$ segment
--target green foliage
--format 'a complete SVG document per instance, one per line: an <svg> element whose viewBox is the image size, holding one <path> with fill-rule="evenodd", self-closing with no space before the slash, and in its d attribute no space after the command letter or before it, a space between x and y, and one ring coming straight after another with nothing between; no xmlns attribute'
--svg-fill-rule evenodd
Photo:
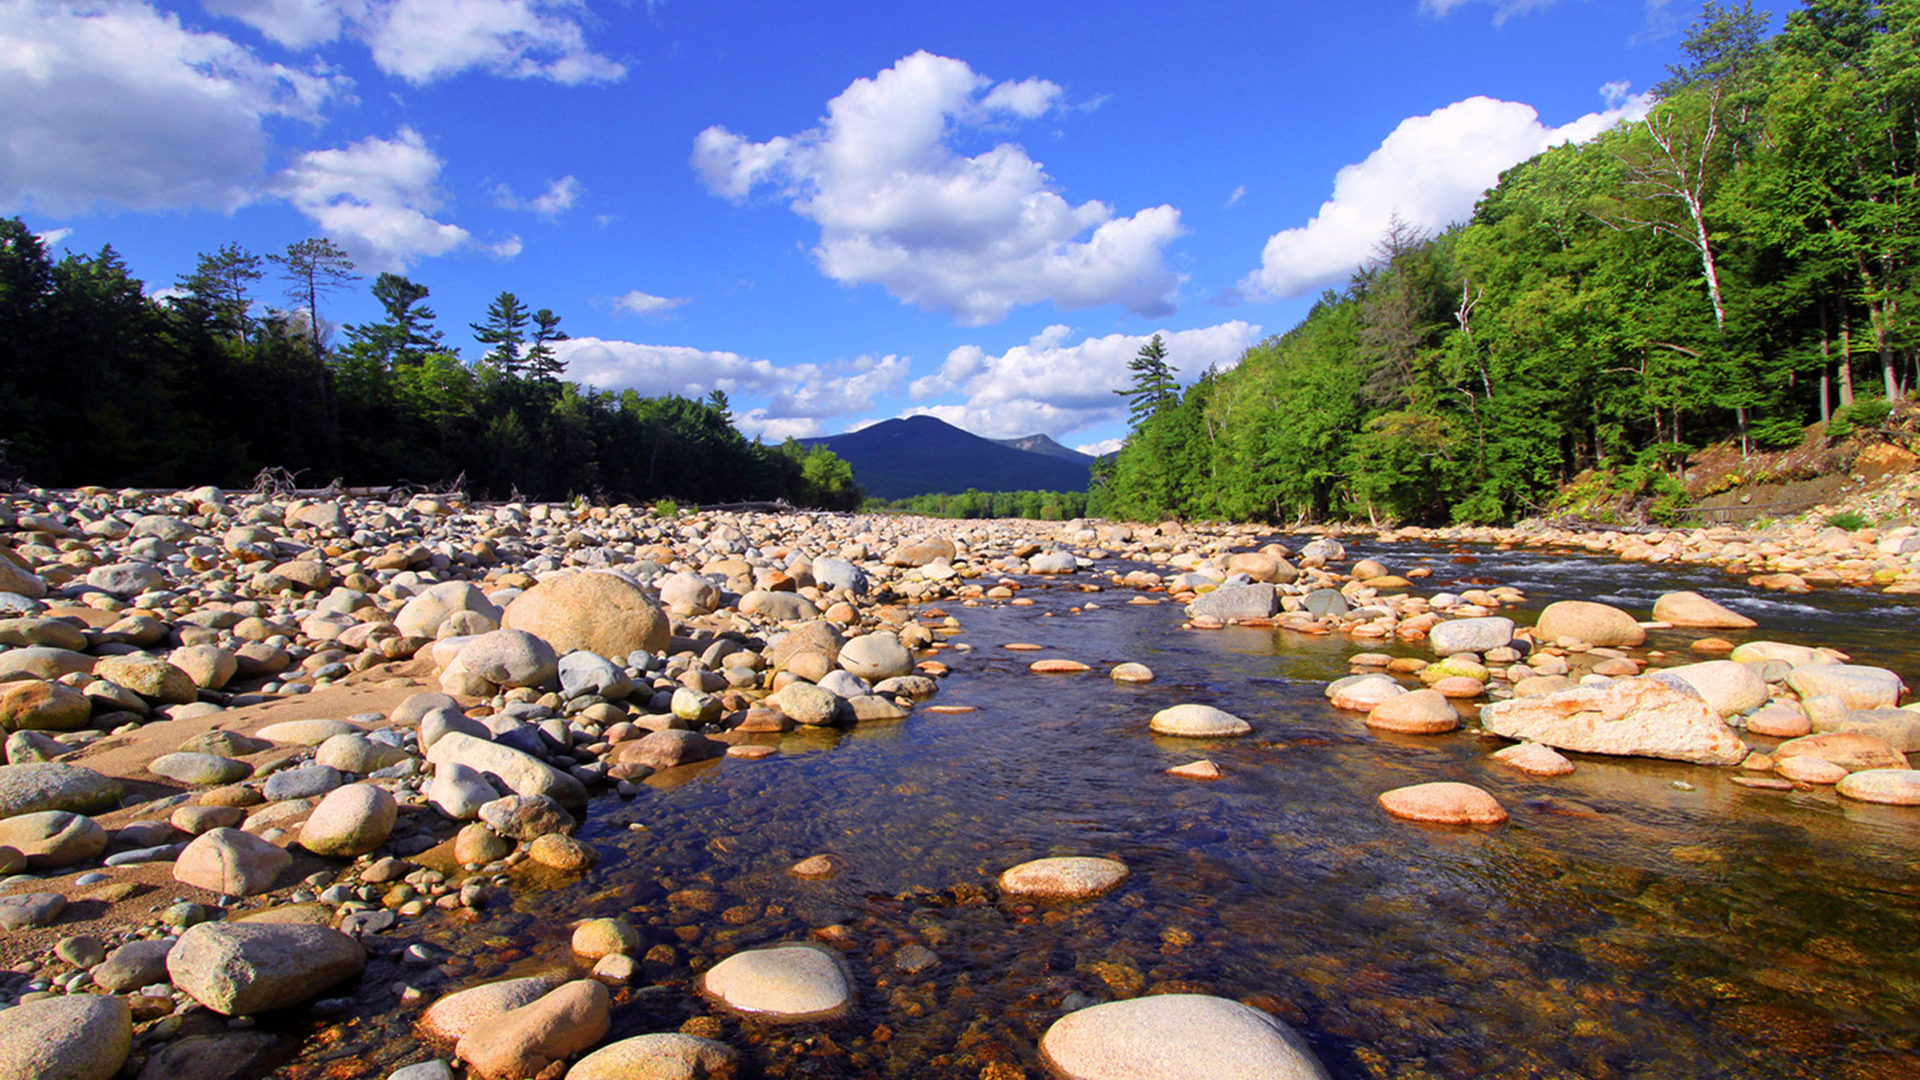
<svg viewBox="0 0 1920 1080"><path fill-rule="evenodd" d="M662 519L671 519L677 516L681 510L677 502L669 498L663 498L653 503L651 510L654 517Z"/></svg>
<svg viewBox="0 0 1920 1080"><path fill-rule="evenodd" d="M1845 439L1862 427L1875 427L1885 422L1891 414L1893 404L1881 398L1867 398L1835 411L1826 427L1826 435L1831 440Z"/></svg>
<svg viewBox="0 0 1920 1080"><path fill-rule="evenodd" d="M1850 532L1866 528L1873 522L1861 512L1849 510L1835 513L1827 516L1825 520L1827 525L1839 528Z"/></svg>
<svg viewBox="0 0 1920 1080"><path fill-rule="evenodd" d="M928 494L890 501L875 499L866 501L865 508L874 511L897 511L935 517L965 519L1002 518L1021 518L1055 521L1070 520L1088 515L1088 493L1049 491L980 492L971 488L960 494Z"/></svg>

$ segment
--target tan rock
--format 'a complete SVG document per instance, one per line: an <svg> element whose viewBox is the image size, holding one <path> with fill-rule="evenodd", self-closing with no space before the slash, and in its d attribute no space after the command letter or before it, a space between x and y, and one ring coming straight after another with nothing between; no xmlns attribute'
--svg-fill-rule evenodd
<svg viewBox="0 0 1920 1080"><path fill-rule="evenodd" d="M1575 771L1574 763L1550 747L1537 743L1527 742L1508 747L1491 755L1492 759L1531 775L1549 777L1566 775Z"/></svg>
<svg viewBox="0 0 1920 1080"><path fill-rule="evenodd" d="M1715 629L1734 629L1751 628L1757 625L1754 620L1731 610L1696 592L1678 591L1664 594L1657 599L1652 609L1652 620L1668 623L1676 627Z"/></svg>
<svg viewBox="0 0 1920 1080"><path fill-rule="evenodd" d="M1550 694L1493 703L1482 708L1481 724L1489 732L1518 740L1538 742L1563 750L1612 755L1652 757L1716 765L1737 765L1747 754L1746 746L1704 701L1651 677L1618 678L1603 684L1579 686Z"/></svg>
<svg viewBox="0 0 1920 1080"><path fill-rule="evenodd" d="M541 1074L549 1066L594 1045L606 1035L610 1025L610 1001L606 986L594 979L583 979L565 983L534 1001L467 1030L456 1043L455 1056L468 1063L471 1074L490 1080L528 1080Z"/></svg>
<svg viewBox="0 0 1920 1080"><path fill-rule="evenodd" d="M1613 606L1589 601L1561 601L1550 605L1541 612L1535 627L1535 638L1546 643L1567 637L1598 646L1636 646L1645 642L1645 632L1631 614Z"/></svg>
<svg viewBox="0 0 1920 1080"><path fill-rule="evenodd" d="M1427 688L1390 697L1369 711L1365 722L1370 728L1405 734L1440 734L1458 729L1460 722L1459 714L1442 690ZM1474 681L1475 696L1484 691L1484 687Z"/></svg>
<svg viewBox="0 0 1920 1080"><path fill-rule="evenodd" d="M547 641L559 654L582 648L608 658L624 658L637 649L660 653L667 648L672 630L667 615L634 583L622 575L601 571L566 573L544 580L510 602L502 618L502 627L528 632Z"/></svg>
<svg viewBox="0 0 1920 1080"><path fill-rule="evenodd" d="M418 1022L420 1028L431 1037L451 1043L459 1041L471 1028L514 1009L530 1004L560 985L563 979L555 975L540 975L491 982L452 993L438 1000L423 1013Z"/></svg>
<svg viewBox="0 0 1920 1080"><path fill-rule="evenodd" d="M1508 820L1508 813L1491 794L1478 787L1463 783L1442 781L1403 787L1382 793L1378 798L1380 806L1393 816L1423 822L1451 824L1498 824Z"/></svg>

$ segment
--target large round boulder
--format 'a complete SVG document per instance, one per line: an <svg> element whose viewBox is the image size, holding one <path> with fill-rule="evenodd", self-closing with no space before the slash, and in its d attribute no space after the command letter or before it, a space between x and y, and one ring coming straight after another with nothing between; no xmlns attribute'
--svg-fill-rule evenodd
<svg viewBox="0 0 1920 1080"><path fill-rule="evenodd" d="M1302 1039L1285 1024L1263 1012L1228 999L1196 994L1165 994L1111 1002L1070 1013L1054 1023L1041 1038L1041 1056L1059 1076L1075 1080L1328 1080L1326 1072Z"/></svg>
<svg viewBox="0 0 1920 1080"><path fill-rule="evenodd" d="M325 926L254 922L206 922L187 928L168 955L167 966L173 984L213 1011L229 1016L248 1015L298 1004L363 971L366 961L364 950L354 938Z"/></svg>
<svg viewBox="0 0 1920 1080"><path fill-rule="evenodd" d="M786 945L735 953L711 968L700 981L703 992L735 1011L768 1021L793 1022L831 1018L840 1015L852 1004L853 990L842 960L836 955L812 945Z"/></svg>
<svg viewBox="0 0 1920 1080"><path fill-rule="evenodd" d="M73 731L85 727L91 718L92 700L78 689L56 682L29 679L0 683L0 731L32 730L39 731Z"/></svg>
<svg viewBox="0 0 1920 1080"><path fill-rule="evenodd" d="M542 581L510 602L502 619L502 627L524 631L546 640L557 651L587 650L607 657L624 657L637 650L661 652L669 645L671 630L668 618L634 581L622 575L600 570L559 575Z"/></svg>
<svg viewBox="0 0 1920 1080"><path fill-rule="evenodd" d="M234 828L215 828L199 835L181 852L174 864L173 875L178 882L225 895L244 896L259 894L271 889L281 873L291 865L291 857L286 851L264 839Z"/></svg>
<svg viewBox="0 0 1920 1080"><path fill-rule="evenodd" d="M1645 642L1645 632L1630 613L1613 606L1589 601L1561 601L1548 605L1540 614L1535 625L1535 639L1544 643L1569 638L1604 647L1638 646Z"/></svg>
<svg viewBox="0 0 1920 1080"><path fill-rule="evenodd" d="M1755 621L1695 592L1689 591L1677 591L1664 594L1655 601L1652 610L1652 619L1679 627L1715 629L1742 629L1756 627Z"/></svg>
<svg viewBox="0 0 1920 1080"><path fill-rule="evenodd" d="M125 999L108 995L74 994L26 1002L5 1010L0 1027L0 1080L111 1080L118 1075L133 1045L131 1014Z"/></svg>
<svg viewBox="0 0 1920 1080"><path fill-rule="evenodd" d="M299 838L302 846L318 854L337 857L352 857L371 852L385 842L391 833L397 818L397 802L389 792L372 784L356 783L337 788L327 793L302 826Z"/></svg>

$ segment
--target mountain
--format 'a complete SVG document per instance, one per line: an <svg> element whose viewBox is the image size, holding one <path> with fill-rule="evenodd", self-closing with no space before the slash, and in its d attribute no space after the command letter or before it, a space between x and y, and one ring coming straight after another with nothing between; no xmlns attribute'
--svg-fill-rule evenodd
<svg viewBox="0 0 1920 1080"><path fill-rule="evenodd" d="M1097 458L1064 446L1042 432L1032 435L1017 438L989 440L1001 445L1019 450L1046 455L1090 466Z"/></svg>
<svg viewBox="0 0 1920 1080"><path fill-rule="evenodd" d="M1036 452L980 437L933 417L917 416L885 421L860 430L836 436L801 440L808 445L823 445L851 464L857 481L870 495L890 499L937 493L960 493L970 488L985 491L1043 490L1084 491L1089 487L1091 458L1078 454L1042 436L1031 436L1021 442L1043 441L1057 452Z"/></svg>

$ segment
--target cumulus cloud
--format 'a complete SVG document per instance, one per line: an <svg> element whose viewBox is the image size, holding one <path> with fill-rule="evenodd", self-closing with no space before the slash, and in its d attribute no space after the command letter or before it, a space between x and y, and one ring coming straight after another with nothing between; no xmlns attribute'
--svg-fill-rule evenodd
<svg viewBox="0 0 1920 1080"><path fill-rule="evenodd" d="M675 309L689 302L690 298L659 296L635 289L614 299L611 304L615 310L646 317L662 316Z"/></svg>
<svg viewBox="0 0 1920 1080"><path fill-rule="evenodd" d="M568 377L598 390L634 390L645 396L676 395L698 398L717 388L732 397L749 396L766 398L766 404L735 412L735 424L745 433L775 440L818 433L824 420L869 410L879 396L893 392L908 373L909 361L897 355L866 356L831 364L780 365L731 352L584 337L558 343L553 347L566 366Z"/></svg>
<svg viewBox="0 0 1920 1080"><path fill-rule="evenodd" d="M1240 283L1244 293L1268 297L1295 297L1342 280L1362 263L1395 214L1410 225L1435 232L1469 216L1476 202L1504 170L1557 144L1589 139L1617 123L1643 117L1651 104L1650 95L1618 96L1610 107L1557 127L1545 127L1532 106L1477 95L1426 115L1404 119L1365 160L1342 168L1336 175L1333 194L1306 225L1276 233L1265 243L1261 267ZM1611 95L1622 92L1616 84L1608 84Z"/></svg>
<svg viewBox="0 0 1920 1080"><path fill-rule="evenodd" d="M921 51L870 78L857 79L828 103L826 117L813 129L756 142L716 125L699 133L691 164L712 194L738 201L765 189L822 230L812 255L823 274L845 284L879 284L899 299L976 326L998 321L1014 307L1048 300L1065 310L1117 303L1145 316L1170 313L1178 283L1163 257L1163 248L1183 233L1178 210L1163 204L1122 218L1098 200L1072 205L1055 190L1051 176L1019 146L1005 141L970 157L953 148L957 137L1041 117L1062 107L1063 89L1043 79L996 82L959 61Z"/></svg>
<svg viewBox="0 0 1920 1080"><path fill-rule="evenodd" d="M73 228L63 227L49 230L35 234L43 246L50 249L60 245L73 233Z"/></svg>
<svg viewBox="0 0 1920 1080"><path fill-rule="evenodd" d="M912 381L909 395L918 402L956 391L965 396L964 404L915 405L905 415L928 414L990 438L1015 437L1042 431L1057 438L1083 428L1124 418L1128 405L1115 391L1126 387L1130 377L1127 365L1152 335L1114 334L1067 343L1071 330L1054 324L1023 344L996 356L972 344L951 350L938 373ZM1170 361L1182 382L1191 382L1210 366L1231 367L1259 336L1260 326L1236 320L1207 327L1162 333Z"/></svg>
<svg viewBox="0 0 1920 1080"><path fill-rule="evenodd" d="M1422 13L1435 17L1445 17L1455 10L1473 4L1485 4L1493 9L1493 25L1501 26L1514 17L1527 14L1555 5L1559 0L1420 0L1419 7ZM1669 35L1677 29L1678 21L1671 9L1672 0L1645 0L1645 23L1643 29L1629 39L1629 43L1637 45Z"/></svg>
<svg viewBox="0 0 1920 1080"><path fill-rule="evenodd" d="M392 140L369 136L344 148L308 151L276 179L279 192L367 269L402 270L418 257L442 255L474 241L469 231L431 216L440 207L436 186L442 162L415 130L404 126ZM492 248L495 255L519 253L517 237Z"/></svg>
<svg viewBox="0 0 1920 1080"><path fill-rule="evenodd" d="M584 189L573 175L568 175L558 180L550 181L546 190L542 195L529 199L519 198L505 183L496 185L491 189L495 204L505 209L528 211L548 221L556 220L560 214L573 207Z"/></svg>
<svg viewBox="0 0 1920 1080"><path fill-rule="evenodd" d="M208 11L240 20L278 43L293 48L310 47L347 34L366 45L380 70L420 85L476 69L512 78L542 78L565 84L613 81L625 76L625 67L588 47L584 22L589 16L583 0L201 0Z"/></svg>
<svg viewBox="0 0 1920 1080"><path fill-rule="evenodd" d="M186 30L176 17L139 0L58 3L41 0L0 0L0 212L34 211L62 216L82 214L101 206L149 210L198 206L230 211L254 199L270 146L262 122L274 116L316 121L320 105L350 88L348 80L266 62L225 36Z"/></svg>

